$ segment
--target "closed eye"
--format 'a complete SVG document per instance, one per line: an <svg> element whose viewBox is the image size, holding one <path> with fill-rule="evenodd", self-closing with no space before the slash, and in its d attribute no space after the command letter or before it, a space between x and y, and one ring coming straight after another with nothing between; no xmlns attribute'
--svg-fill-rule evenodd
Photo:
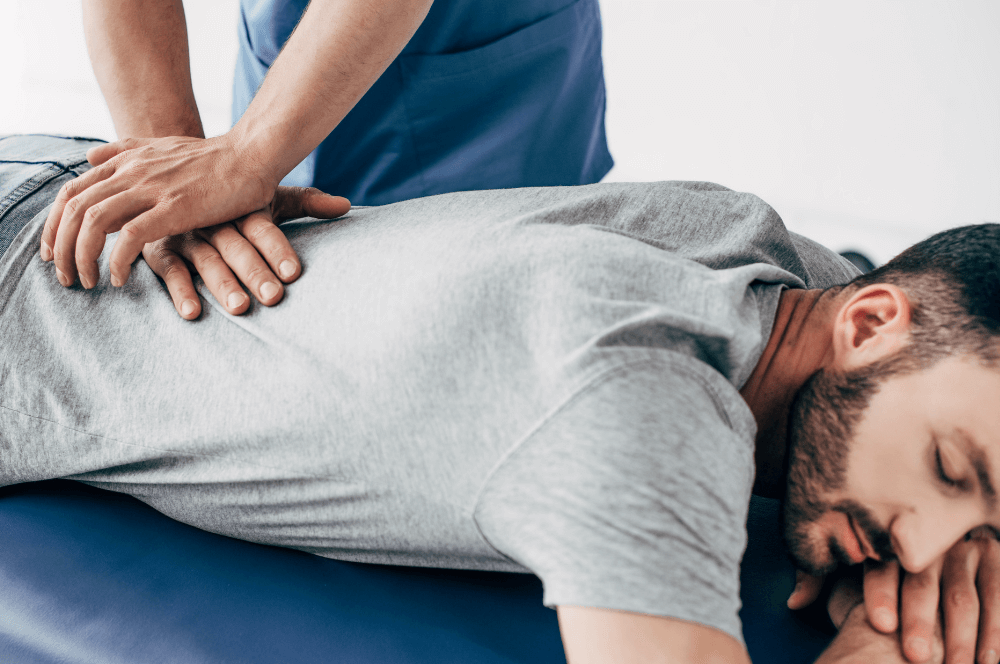
<svg viewBox="0 0 1000 664"><path fill-rule="evenodd" d="M935 458L938 476L941 481L950 487L958 487L960 483L959 481L949 477L943 466L940 448L935 448Z"/></svg>

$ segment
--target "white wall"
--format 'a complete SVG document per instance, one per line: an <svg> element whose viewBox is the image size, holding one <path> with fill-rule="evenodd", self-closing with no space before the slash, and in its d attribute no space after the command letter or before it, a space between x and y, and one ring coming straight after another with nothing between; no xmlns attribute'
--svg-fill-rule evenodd
<svg viewBox="0 0 1000 664"><path fill-rule="evenodd" d="M780 212L788 225L837 249L861 247L880 262L931 231L956 225L1000 219L1000 3L995 0L860 0L823 3L797 0L602 0L605 29L604 53L609 97L607 133L617 164L609 180L705 179L760 195ZM113 130L89 66L80 25L79 0L0 0L0 132L52 132L113 138ZM194 0L186 3L191 40L195 90L209 134L221 133L228 127L230 82L236 44L236 0Z"/></svg>
<svg viewBox="0 0 1000 664"><path fill-rule="evenodd" d="M995 0L790 2L684 2L657 0L605 0L602 4L606 28L605 54L609 97L608 137L618 164L608 179L705 179L758 194L780 212L788 225L838 249L851 244L865 247L882 262L929 232L956 225L1000 220L1000 3Z"/></svg>
<svg viewBox="0 0 1000 664"><path fill-rule="evenodd" d="M0 133L57 133L115 139L114 128L89 63L82 28L81 0L0 0L0 111ZM225 132L229 126L232 75L237 45L238 0L189 0L185 3L192 59L192 77L206 132L215 135Z"/></svg>

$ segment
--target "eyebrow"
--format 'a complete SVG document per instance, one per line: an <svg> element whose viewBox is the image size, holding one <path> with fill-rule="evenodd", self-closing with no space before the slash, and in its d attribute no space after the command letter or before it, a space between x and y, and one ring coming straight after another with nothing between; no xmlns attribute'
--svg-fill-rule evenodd
<svg viewBox="0 0 1000 664"><path fill-rule="evenodd" d="M964 451L968 456L975 472L984 497L991 511L996 511L997 505L997 494L991 479L990 465L984 450L964 428L955 428L955 435Z"/></svg>

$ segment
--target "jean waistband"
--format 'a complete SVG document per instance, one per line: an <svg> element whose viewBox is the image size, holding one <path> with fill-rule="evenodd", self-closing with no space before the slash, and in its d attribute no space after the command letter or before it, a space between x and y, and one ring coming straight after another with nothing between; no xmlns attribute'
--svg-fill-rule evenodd
<svg viewBox="0 0 1000 664"><path fill-rule="evenodd" d="M0 257L4 254L16 235L38 212L37 208L47 206L52 200L40 201L32 200L32 196L54 179L69 173L74 177L90 168L85 156L87 149L105 141L98 139L35 134L0 136Z"/></svg>

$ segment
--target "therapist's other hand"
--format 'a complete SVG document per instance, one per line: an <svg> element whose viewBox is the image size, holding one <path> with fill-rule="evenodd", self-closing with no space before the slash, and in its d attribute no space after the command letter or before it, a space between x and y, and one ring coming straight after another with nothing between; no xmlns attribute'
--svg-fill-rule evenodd
<svg viewBox="0 0 1000 664"><path fill-rule="evenodd" d="M998 664L1000 660L1000 544L988 529L975 529L968 538L955 544L938 563L918 574L902 573L897 561L866 562L863 585L866 613L872 626L883 634L895 633L901 624L901 649L910 662L926 662L932 657L939 614L943 614L944 642L948 664ZM824 580L800 572L796 587L788 601L789 608L803 608L816 599Z"/></svg>
<svg viewBox="0 0 1000 664"><path fill-rule="evenodd" d="M164 281L177 311L182 318L193 320L201 314L201 302L193 283L191 268L201 276L212 295L231 314L238 315L247 311L250 301L240 284L244 284L263 305L272 306L280 302L284 293L283 284L294 282L301 273L301 263L284 234L277 225L286 220L305 216L327 219L343 216L351 207L345 198L331 196L313 188L279 187L271 204L238 220L161 239L145 245L142 254L150 268Z"/></svg>
<svg viewBox="0 0 1000 664"><path fill-rule="evenodd" d="M184 137L150 138L130 138L92 148L86 155L94 168L63 185L45 222L40 252L43 259L54 258L58 278L64 286L73 285L78 275L85 289L97 285L99 274L97 260L103 250L107 233L120 232L110 256L111 283L117 287L125 283L133 263L147 243L242 217L271 203L277 188L277 181L264 165L256 163L251 151L243 149L228 135L207 139Z"/></svg>

